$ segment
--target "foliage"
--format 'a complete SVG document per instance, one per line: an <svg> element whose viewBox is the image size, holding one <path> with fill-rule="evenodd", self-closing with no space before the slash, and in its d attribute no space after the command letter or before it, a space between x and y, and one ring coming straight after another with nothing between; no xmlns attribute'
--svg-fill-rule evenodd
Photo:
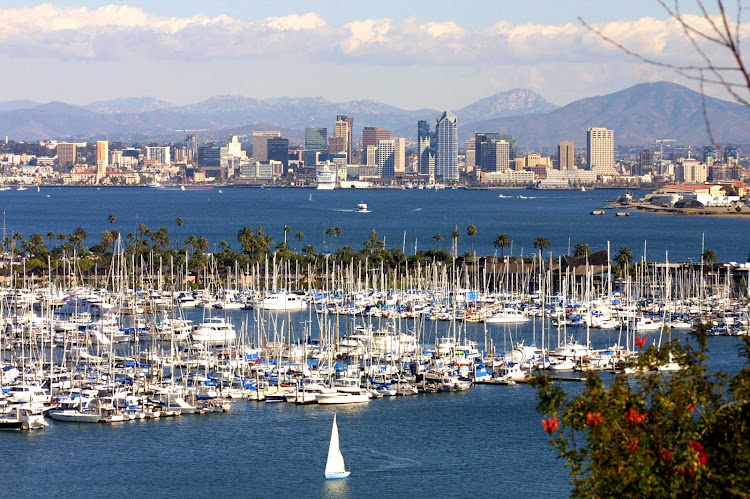
<svg viewBox="0 0 750 499"><path fill-rule="evenodd" d="M538 410L546 416L541 426L550 436L550 441L570 469L574 497L745 497L750 485L750 371L748 364L733 377L723 373L709 373L707 366L707 328L701 327L696 332L694 342L672 343L660 348L651 346L642 352L635 368L639 374L631 376L618 373L608 387L596 373L589 373L583 393L571 398L545 374L534 379L540 401ZM679 363L681 370L665 373L656 369L670 359ZM743 337L743 356L748 357L750 340ZM637 342L641 349L645 342Z"/></svg>

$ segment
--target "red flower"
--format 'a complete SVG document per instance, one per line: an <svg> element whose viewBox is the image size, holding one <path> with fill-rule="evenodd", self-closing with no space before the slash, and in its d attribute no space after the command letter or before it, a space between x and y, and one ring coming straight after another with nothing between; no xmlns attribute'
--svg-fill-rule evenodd
<svg viewBox="0 0 750 499"><path fill-rule="evenodd" d="M660 453L660 457L665 463L669 463L673 461L672 460L671 453L666 449L665 449Z"/></svg>
<svg viewBox="0 0 750 499"><path fill-rule="evenodd" d="M592 413L593 412L588 412L586 418L586 422L587 426L594 427L603 422L603 418L600 412Z"/></svg>
<svg viewBox="0 0 750 499"><path fill-rule="evenodd" d="M695 404L691 403L688 408L688 410L691 414L694 413L694 412L696 408Z"/></svg>
<svg viewBox="0 0 750 499"><path fill-rule="evenodd" d="M556 415L547 419L543 419L541 420L544 430L549 434L551 434L558 429L558 421Z"/></svg>
<svg viewBox="0 0 750 499"><path fill-rule="evenodd" d="M694 477L695 475L695 470L689 470L688 473L690 477Z"/></svg>
<svg viewBox="0 0 750 499"><path fill-rule="evenodd" d="M685 470L681 468L676 470L676 473L680 475L680 476L684 476L685 474Z"/></svg>
<svg viewBox="0 0 750 499"><path fill-rule="evenodd" d="M640 413L636 410L634 408L630 408L626 416L626 422L633 424L639 424L643 422L647 416L647 413Z"/></svg>
<svg viewBox="0 0 750 499"><path fill-rule="evenodd" d="M634 451L637 447L639 443L639 440L637 439L627 444L627 448L630 452Z"/></svg>
<svg viewBox="0 0 750 499"><path fill-rule="evenodd" d="M688 446L693 449L699 452L704 450L704 449L703 445L699 442L693 441L692 440L688 442Z"/></svg>
<svg viewBox="0 0 750 499"><path fill-rule="evenodd" d="M635 345L639 348L643 348L643 346L647 343L648 339L644 337L640 337L635 339Z"/></svg>
<svg viewBox="0 0 750 499"><path fill-rule="evenodd" d="M707 464L707 454L704 452L699 452L699 462L700 466L706 466Z"/></svg>

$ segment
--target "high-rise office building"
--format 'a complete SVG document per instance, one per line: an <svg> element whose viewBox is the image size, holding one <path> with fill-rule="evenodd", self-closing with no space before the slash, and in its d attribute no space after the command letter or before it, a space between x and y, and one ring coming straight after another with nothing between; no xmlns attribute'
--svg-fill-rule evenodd
<svg viewBox="0 0 750 499"><path fill-rule="evenodd" d="M570 141L562 141L558 143L558 151L559 171L576 170L575 163L575 154L574 143Z"/></svg>
<svg viewBox="0 0 750 499"><path fill-rule="evenodd" d="M614 158L614 131L604 128L599 128L596 127L587 129L587 167L590 171L595 169L598 175L613 175L617 174L616 164Z"/></svg>
<svg viewBox="0 0 750 499"><path fill-rule="evenodd" d="M458 141L457 118L454 114L449 111L444 111L437 119L435 135L435 172L436 176L445 180L458 180Z"/></svg>
<svg viewBox="0 0 750 499"><path fill-rule="evenodd" d="M63 166L68 165L73 165L76 163L77 155L77 144L73 143L57 143L57 156L59 165Z"/></svg>
<svg viewBox="0 0 750 499"><path fill-rule="evenodd" d="M327 128L321 127L307 127L305 130L305 150L310 151L326 152L328 145Z"/></svg>
<svg viewBox="0 0 750 499"><path fill-rule="evenodd" d="M494 142L495 148L495 160L496 162L494 172L507 172L510 168L510 146L509 142L503 140L499 140Z"/></svg>
<svg viewBox="0 0 750 499"><path fill-rule="evenodd" d="M267 143L267 161L280 161L283 165L284 173L288 173L289 161L289 140L285 138L276 137L278 138L268 138Z"/></svg>
<svg viewBox="0 0 750 499"><path fill-rule="evenodd" d="M361 148L364 152L368 146L377 146L380 140L385 140L390 139L390 131L382 128L369 126L370 127L364 127L362 131Z"/></svg>
<svg viewBox="0 0 750 499"><path fill-rule="evenodd" d="M350 116L338 115L334 127L334 137L339 138L346 138L346 146L347 162L350 164L354 164L352 139L353 123L353 118Z"/></svg>
<svg viewBox="0 0 750 499"><path fill-rule="evenodd" d="M197 134L192 133L187 135L186 140L186 162L189 164L194 164L197 162L198 140Z"/></svg>
<svg viewBox="0 0 750 499"><path fill-rule="evenodd" d="M267 143L270 138L276 138L281 137L281 133L278 131L260 131L256 132L253 132L253 152L252 157L257 161L265 164L268 160L268 154Z"/></svg>
<svg viewBox="0 0 750 499"><path fill-rule="evenodd" d="M434 134L431 132L429 123L421 119L418 123L418 173L424 175L434 175L435 171Z"/></svg>
<svg viewBox="0 0 750 499"><path fill-rule="evenodd" d="M97 172L96 179L97 183L101 182L106 174L106 170L108 166L109 162L109 145L108 141L97 141L96 146L96 166Z"/></svg>
<svg viewBox="0 0 750 499"><path fill-rule="evenodd" d="M378 177L393 177L395 173L395 151L396 141L393 139L388 139L386 140L380 140L377 147L377 157L376 161L377 167L377 173Z"/></svg>
<svg viewBox="0 0 750 499"><path fill-rule="evenodd" d="M406 172L406 162L405 143L406 139L402 137L394 138L394 173L398 174L402 174Z"/></svg>
<svg viewBox="0 0 750 499"><path fill-rule="evenodd" d="M364 149L363 162L365 166L372 167L377 165L377 146L368 146Z"/></svg>
<svg viewBox="0 0 750 499"><path fill-rule="evenodd" d="M514 135L498 133L481 132L475 134L475 145L474 149L475 161L476 166L484 172L493 172L497 171L496 142L502 140L508 143L509 147L509 159L512 160L516 158L516 139Z"/></svg>

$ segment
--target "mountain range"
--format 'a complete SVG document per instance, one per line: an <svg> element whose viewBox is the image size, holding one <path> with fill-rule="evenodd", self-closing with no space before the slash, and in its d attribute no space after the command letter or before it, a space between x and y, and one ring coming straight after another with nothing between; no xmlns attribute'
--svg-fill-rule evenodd
<svg viewBox="0 0 750 499"><path fill-rule="evenodd" d="M197 130L202 140L221 140L231 133L247 134L254 130L279 130L297 144L303 140L305 127L316 126L331 128L337 114L354 116L356 138L363 126L377 126L391 130L391 135L415 138L417 120L426 120L432 124L441 111L432 109L406 110L371 100L363 100L335 103L321 97L257 99L239 96L216 96L194 104L178 106L156 98L127 98L93 102L82 107L59 102L42 104L31 101L0 101L0 134L18 140L107 138L111 140L164 142L184 139L186 130ZM708 117L714 140L721 143L750 144L750 109L737 103L705 96L681 85L667 82L655 82L636 85L611 94L580 99L560 108L532 90L516 89L497 93L453 112L459 117L459 139L464 140L479 131L514 133L520 147L549 147L564 139L583 145L587 128L596 126L614 129L616 145L643 145L662 138L676 139L678 143L698 145L709 143L704 113Z"/></svg>

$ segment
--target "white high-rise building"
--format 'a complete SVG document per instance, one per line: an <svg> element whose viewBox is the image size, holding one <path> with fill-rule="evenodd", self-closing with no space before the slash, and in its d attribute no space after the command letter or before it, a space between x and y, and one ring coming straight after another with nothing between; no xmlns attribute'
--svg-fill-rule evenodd
<svg viewBox="0 0 750 499"><path fill-rule="evenodd" d="M458 142L457 117L449 111L444 111L437 119L435 135L435 171L436 177L446 180L458 180Z"/></svg>
<svg viewBox="0 0 750 499"><path fill-rule="evenodd" d="M387 140L381 140L378 142L377 153L377 158L376 162L377 166L377 173L378 177L393 177L395 173L395 159L396 139L389 139Z"/></svg>
<svg viewBox="0 0 750 499"><path fill-rule="evenodd" d="M405 173L406 160L405 147L405 138L402 137L394 139L394 172L398 174L399 173Z"/></svg>
<svg viewBox="0 0 750 499"><path fill-rule="evenodd" d="M504 140L499 140L495 142L495 155L496 165L495 172L507 172L510 168L510 143Z"/></svg>
<svg viewBox="0 0 750 499"><path fill-rule="evenodd" d="M614 155L614 131L604 128L589 128L587 131L587 169L596 171L597 175L617 175L617 170Z"/></svg>
<svg viewBox="0 0 750 499"><path fill-rule="evenodd" d="M146 149L146 159L155 160L159 164L167 165L171 164L170 146L160 146L156 147L148 146Z"/></svg>

